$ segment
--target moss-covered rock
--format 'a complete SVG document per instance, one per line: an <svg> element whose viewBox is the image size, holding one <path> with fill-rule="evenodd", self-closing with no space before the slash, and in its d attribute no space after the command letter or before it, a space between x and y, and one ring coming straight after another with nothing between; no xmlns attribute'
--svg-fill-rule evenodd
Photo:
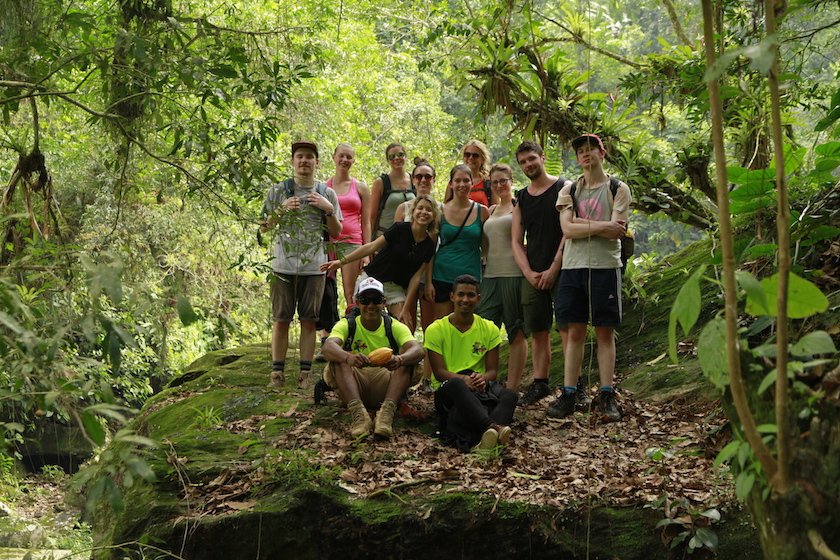
<svg viewBox="0 0 840 560"><path fill-rule="evenodd" d="M340 447L341 461L328 461L311 446L312 438L345 438L347 414L334 404L313 409L310 393L288 386L280 389L266 388L269 347L261 345L211 353L192 364L162 392L150 400L132 423L136 431L161 443L146 457L158 480L153 484L133 483L123 489L124 510L115 514L105 493L94 508L94 536L98 559L138 555L145 546L155 546L188 558L344 558L389 557L434 558L453 556L461 558L564 557L619 558L669 558L655 525L662 517L660 510L639 507L608 507L601 501L578 497L566 508L499 499L485 491L463 492L443 481L433 486L420 479L360 498L340 464L360 471L372 456L391 469L417 457L398 455L385 444L349 441ZM754 533L740 530L723 539L722 558L757 558ZM415 429L421 439L434 428L430 422ZM479 464L469 457L462 467ZM90 467L105 473L102 463ZM121 551L110 547L129 542Z"/></svg>

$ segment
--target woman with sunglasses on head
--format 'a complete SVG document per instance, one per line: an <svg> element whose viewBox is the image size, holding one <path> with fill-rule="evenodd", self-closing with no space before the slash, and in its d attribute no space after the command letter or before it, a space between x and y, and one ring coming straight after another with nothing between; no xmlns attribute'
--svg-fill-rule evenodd
<svg viewBox="0 0 840 560"><path fill-rule="evenodd" d="M390 167L389 173L381 175L372 182L371 189L371 215L370 220L372 236L376 238L380 235L394 223L394 216L397 209L401 204L414 198L415 194L411 181L411 176L405 171L406 159L406 151L403 145L399 143L390 143L386 149L386 158Z"/></svg>
<svg viewBox="0 0 840 560"><path fill-rule="evenodd" d="M512 244L512 214L516 202L513 196L512 170L510 166L498 163L493 165L490 171L490 182L494 192L499 197L499 203L489 209L489 216L484 225L484 236L487 243L486 265L480 287L481 299L474 313L494 322L498 326L504 323L510 347L506 385L508 389L516 391L523 374L528 350L520 296L523 274L513 257Z"/></svg>
<svg viewBox="0 0 840 560"><path fill-rule="evenodd" d="M434 200L426 195L420 195L412 201L411 210L412 222L396 222L375 240L359 247L343 258L327 262L319 267L323 271L333 270L371 255L375 255L359 277L359 282L370 276L383 283L388 311L399 320L406 297L406 291L412 283L417 284L420 276L425 273L425 268L434 255L440 214Z"/></svg>
<svg viewBox="0 0 840 560"><path fill-rule="evenodd" d="M344 217L341 233L331 240L335 245L335 254L340 258L371 240L370 217L371 210L370 201L370 191L364 183L349 175L355 159L355 150L349 143L338 143L332 156L335 166L335 175L325 183L335 191ZM357 279L363 266L368 262L364 259L359 263L354 263L341 267L343 291L346 303L352 302Z"/></svg>
<svg viewBox="0 0 840 560"><path fill-rule="evenodd" d="M425 291L426 300L434 301L434 320L445 316L453 311L453 306L450 296L454 279L463 274L469 274L480 280L481 276L481 254L483 222L488 218L489 214L487 207L470 199L469 195L473 184L473 176L469 167L464 164L459 164L452 168L447 188L452 190L453 197L443 205L444 210L441 222L439 247L427 276Z"/></svg>

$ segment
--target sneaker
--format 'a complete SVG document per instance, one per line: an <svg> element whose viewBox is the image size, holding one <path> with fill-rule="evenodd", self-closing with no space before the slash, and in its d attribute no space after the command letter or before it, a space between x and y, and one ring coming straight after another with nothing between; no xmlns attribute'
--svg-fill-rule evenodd
<svg viewBox="0 0 840 560"><path fill-rule="evenodd" d="M282 387L285 383L285 377L283 371L274 370L270 373L270 377L268 387Z"/></svg>
<svg viewBox="0 0 840 560"><path fill-rule="evenodd" d="M507 445L509 442L512 430L509 426L499 426L494 428L498 434L498 445Z"/></svg>
<svg viewBox="0 0 840 560"><path fill-rule="evenodd" d="M592 402L592 399L589 393L589 389L580 377L577 384L577 388L575 392L575 403L578 409L588 409Z"/></svg>
<svg viewBox="0 0 840 560"><path fill-rule="evenodd" d="M376 415L374 434L377 436L385 438L390 438L393 434L393 419L396 408L396 403L391 400L385 400L382 404Z"/></svg>
<svg viewBox="0 0 840 560"><path fill-rule="evenodd" d="M564 418L574 413L576 399L575 395L569 393L563 392L558 399L555 400L548 408L546 412L548 416L556 418Z"/></svg>
<svg viewBox="0 0 840 560"><path fill-rule="evenodd" d="M373 423L364 405L360 400L356 399L357 400L350 401L347 405L352 417L352 423L350 429L351 435L355 438L369 434L373 426Z"/></svg>
<svg viewBox="0 0 840 560"><path fill-rule="evenodd" d="M521 406L526 406L534 403L549 395L551 391L547 383L542 383L532 382L519 400L518 404Z"/></svg>
<svg viewBox="0 0 840 560"><path fill-rule="evenodd" d="M599 401L599 409L604 420L609 421L617 421L621 419L621 414L618 408L616 400L616 395L614 391L601 391Z"/></svg>
<svg viewBox="0 0 840 560"><path fill-rule="evenodd" d="M488 428L482 435L480 442L476 446L472 448L472 452L478 452L484 450L491 450L497 447L499 435L497 431L493 428Z"/></svg>

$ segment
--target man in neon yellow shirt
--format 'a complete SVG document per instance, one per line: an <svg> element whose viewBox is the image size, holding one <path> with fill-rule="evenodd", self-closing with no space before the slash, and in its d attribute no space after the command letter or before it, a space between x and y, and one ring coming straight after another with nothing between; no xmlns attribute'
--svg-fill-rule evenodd
<svg viewBox="0 0 840 560"><path fill-rule="evenodd" d="M499 360L500 330L494 323L473 313L480 299L478 280L471 275L461 275L455 279L450 297L454 305L454 312L432 323L425 331L425 349L434 375L435 405L440 421L440 436L443 441L462 450L492 449L499 444L506 444L510 436L510 426L518 397L516 393L496 382Z"/></svg>
<svg viewBox="0 0 840 560"><path fill-rule="evenodd" d="M381 282L370 276L359 283L355 299L361 313L354 318L355 330L351 342L347 344L350 333L350 319L344 317L333 328L323 347L323 353L329 362L324 372L324 381L336 389L340 398L348 407L352 415L351 436L356 437L368 435L373 427L376 436L390 438L393 434L392 422L397 403L402 399L410 386L419 382L422 374L422 368L415 367L423 360L423 348L407 327L395 319L383 315L385 303L384 289ZM393 355L387 363L380 367L371 366L368 355L376 349L396 347ZM375 427L367 410L377 408ZM389 340L386 322L390 323L390 329L393 342Z"/></svg>

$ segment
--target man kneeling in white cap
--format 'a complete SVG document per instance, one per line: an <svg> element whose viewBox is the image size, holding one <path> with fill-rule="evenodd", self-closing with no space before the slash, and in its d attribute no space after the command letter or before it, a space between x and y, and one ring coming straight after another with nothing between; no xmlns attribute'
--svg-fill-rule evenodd
<svg viewBox="0 0 840 560"><path fill-rule="evenodd" d="M423 349L408 327L384 313L385 299L383 285L373 277L361 281L357 288L355 299L358 306L358 316L343 318L334 326L322 350L329 363L324 372L324 379L328 385L335 388L340 398L348 407L352 416L351 434L355 437L368 435L372 428L377 436L388 438L393 434L392 423L397 404L404 396L408 388L420 380L422 369L416 367L423 359ZM367 410L379 408L374 425ZM390 349L394 353L389 356L389 352L381 349Z"/></svg>

